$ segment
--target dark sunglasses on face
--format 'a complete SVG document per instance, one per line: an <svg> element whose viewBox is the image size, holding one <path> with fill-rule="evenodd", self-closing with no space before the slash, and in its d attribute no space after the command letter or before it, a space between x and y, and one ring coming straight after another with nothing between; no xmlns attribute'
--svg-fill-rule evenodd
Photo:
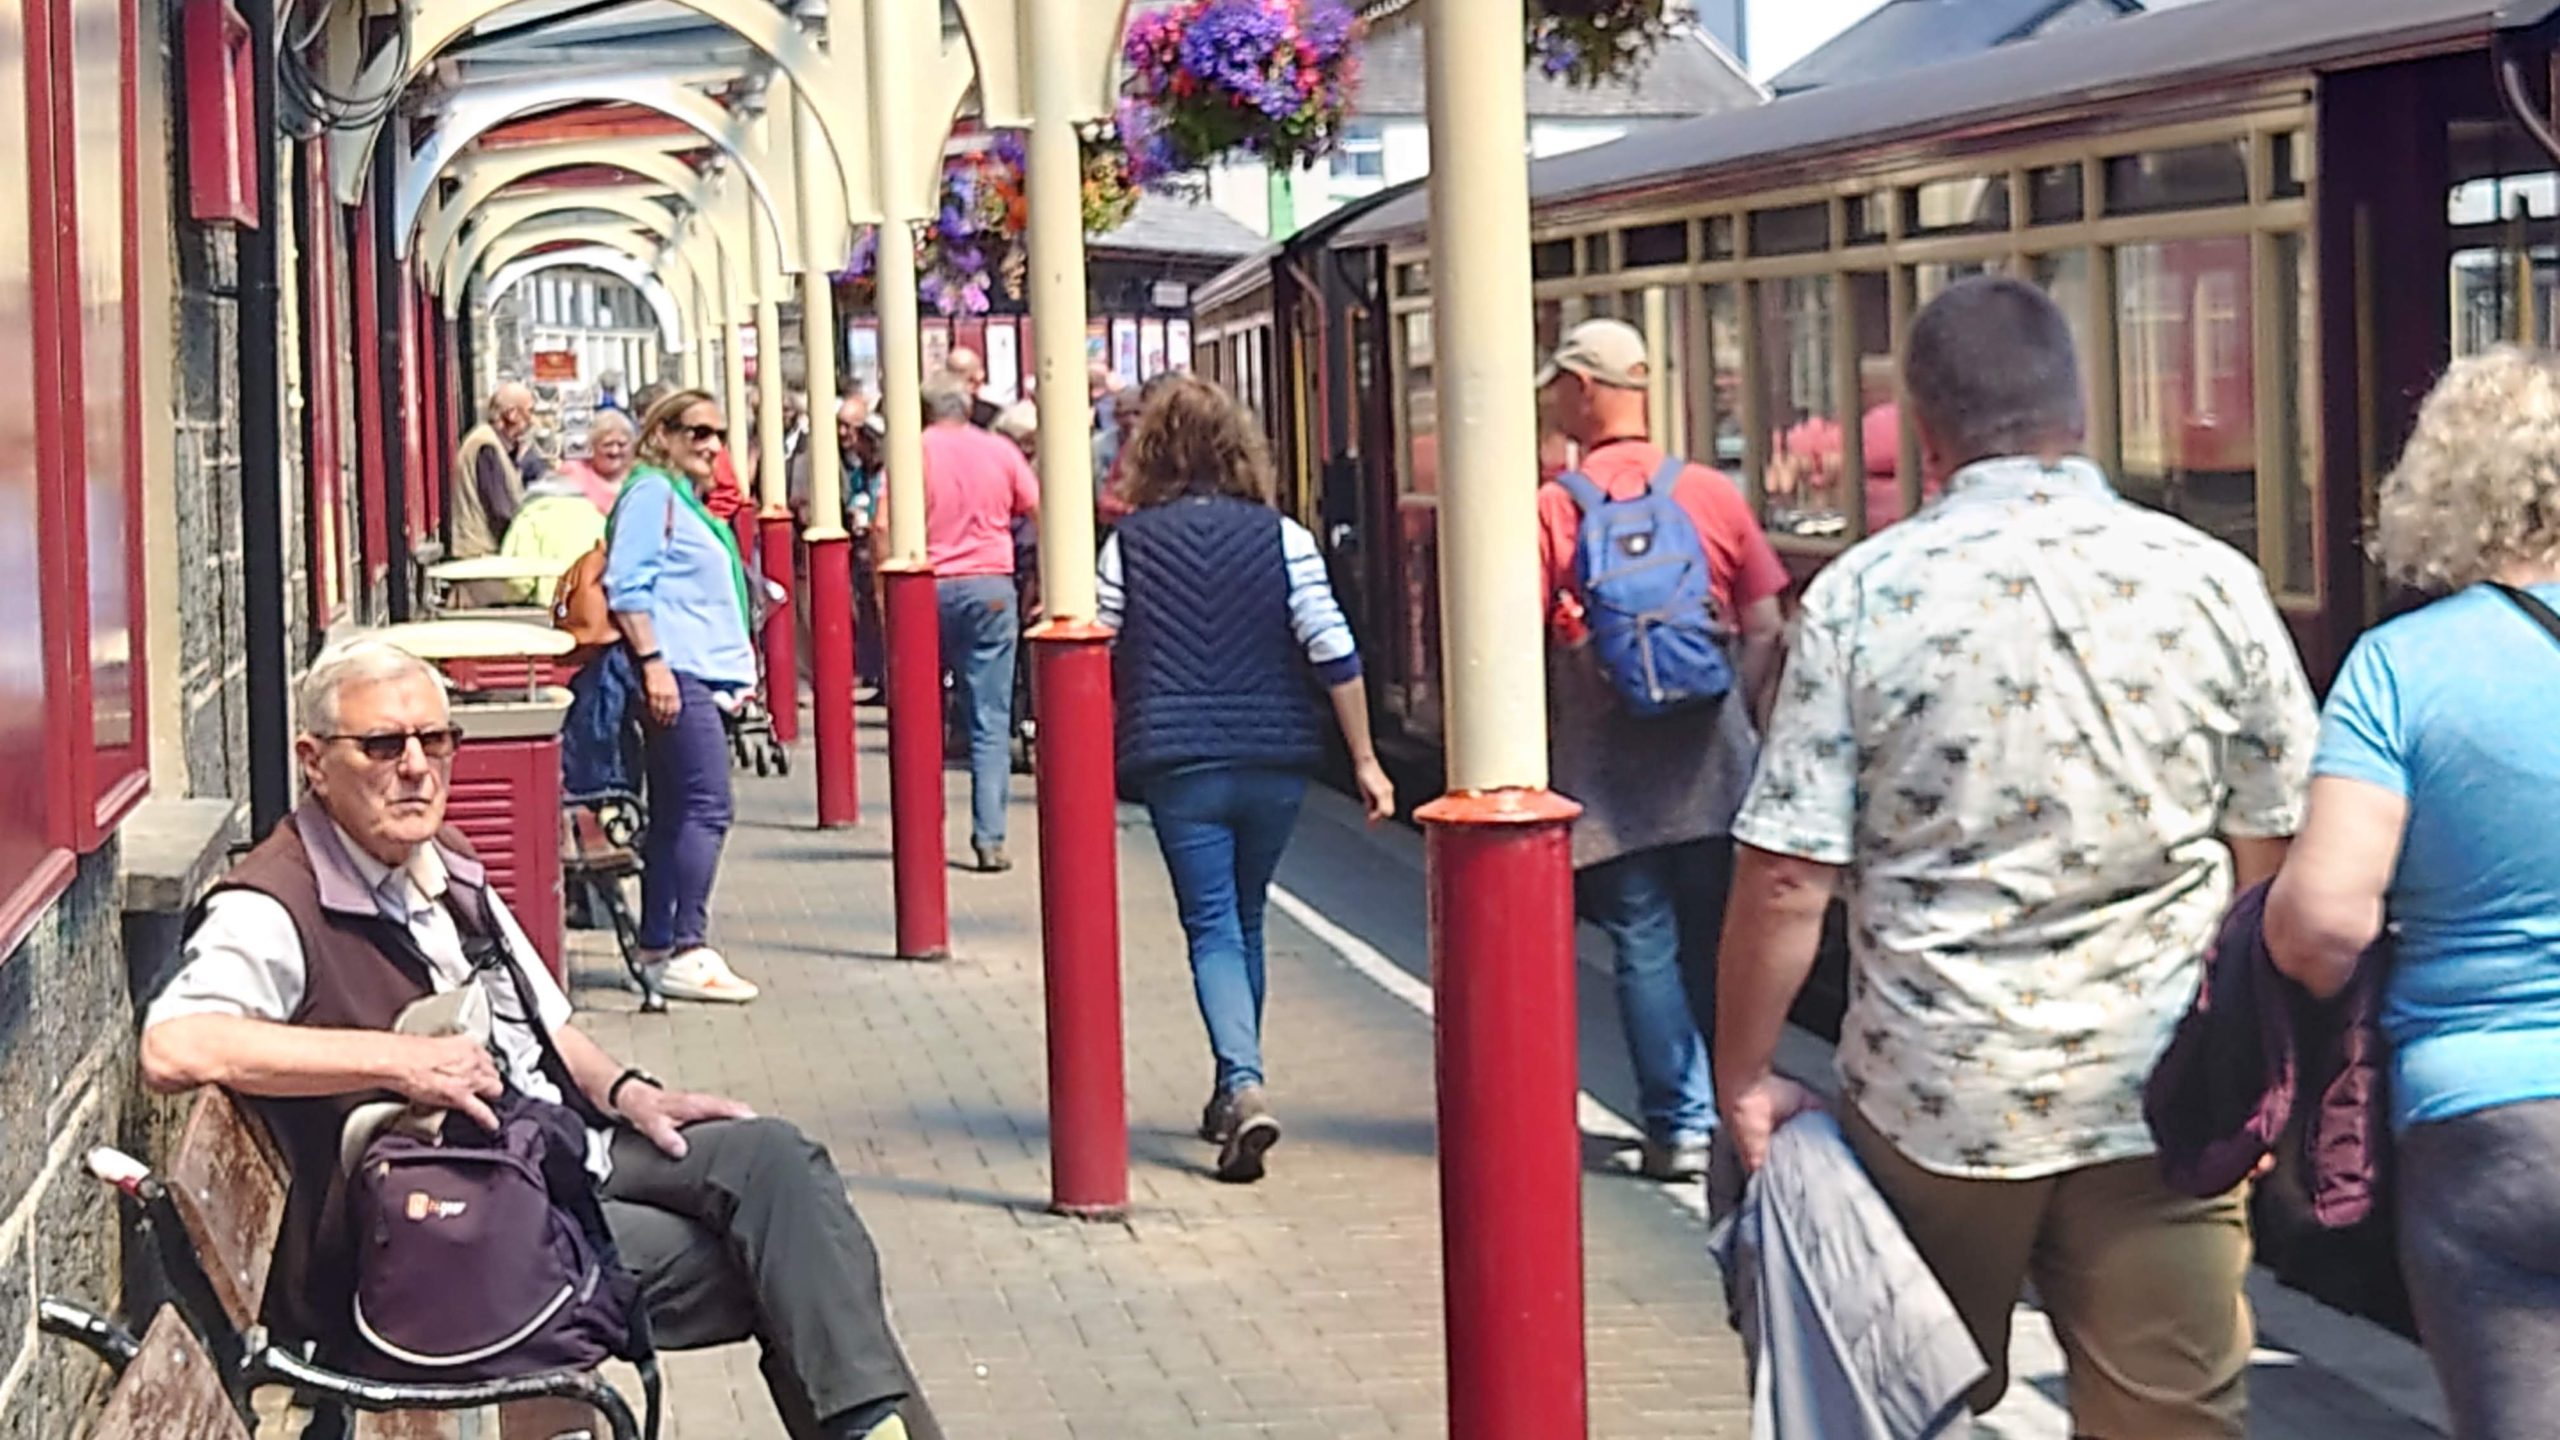
<svg viewBox="0 0 2560 1440"><path fill-rule="evenodd" d="M698 424L687 426L676 426L677 433L684 435L697 445L706 444L716 439L723 438L725 432L720 426L708 424Z"/></svg>
<svg viewBox="0 0 2560 1440"><path fill-rule="evenodd" d="M434 760L448 759L453 756L464 733L460 726L447 726L431 729L356 735L339 734L317 737L326 742L344 742L356 745L368 759L377 763L394 763L404 756L410 741L415 740L424 756Z"/></svg>

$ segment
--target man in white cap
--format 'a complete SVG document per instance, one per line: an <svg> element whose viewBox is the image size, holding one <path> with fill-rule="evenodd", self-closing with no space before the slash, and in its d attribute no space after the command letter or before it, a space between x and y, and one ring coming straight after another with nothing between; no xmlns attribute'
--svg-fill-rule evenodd
<svg viewBox="0 0 2560 1440"><path fill-rule="evenodd" d="M1613 942L1620 1011L1638 1080L1645 1135L1639 1169L1665 1182L1702 1175L1716 1113L1704 1038L1711 1033L1716 954L1732 860L1731 825L1753 773L1758 742L1754 720L1773 678L1783 621L1777 601L1789 578L1742 494L1721 473L1667 458L1648 436L1649 347L1641 332L1617 320L1592 320L1569 332L1538 379L1542 419L1576 452L1571 470L1539 487L1542 581L1548 620L1553 785L1584 807L1572 836L1578 908ZM1582 530L1597 515L1607 534L1640 537L1611 547L1638 556L1649 542L1680 547L1704 563L1703 583L1691 572L1686 592L1708 603L1705 623L1731 660L1731 693L1659 715L1639 715L1594 644L1587 590L1611 561L1585 555Z"/></svg>

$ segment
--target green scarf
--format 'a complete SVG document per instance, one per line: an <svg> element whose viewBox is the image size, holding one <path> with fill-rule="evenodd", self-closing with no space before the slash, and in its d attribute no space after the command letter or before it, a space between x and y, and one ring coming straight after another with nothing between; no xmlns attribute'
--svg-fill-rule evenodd
<svg viewBox="0 0 2560 1440"><path fill-rule="evenodd" d="M618 523L634 486L630 483L652 474L666 480L671 490L717 538L729 561L741 626L752 629L753 617L747 573L733 530L715 519L685 478L654 465L643 464L635 467L617 496L612 511L608 514L606 545L610 551L614 526ZM668 533L674 527L672 506L668 515Z"/></svg>

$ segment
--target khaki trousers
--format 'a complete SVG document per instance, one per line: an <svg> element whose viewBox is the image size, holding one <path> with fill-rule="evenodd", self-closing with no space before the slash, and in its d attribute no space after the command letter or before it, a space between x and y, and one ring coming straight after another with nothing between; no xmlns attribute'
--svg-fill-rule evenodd
<svg viewBox="0 0 2560 1440"><path fill-rule="evenodd" d="M2254 1333L2242 1285L2252 1252L2245 1207L2246 1186L2213 1200L2197 1200L2169 1190L2148 1155L2021 1181L1953 1178L1918 1167L1847 1105L1839 1118L1844 1135L1971 1331L1991 1370L1967 1399L1976 1414L1993 1408L2007 1389L2011 1313L2030 1279L2067 1356L2066 1387L2074 1437L2093 1440L2216 1440L2246 1436L2246 1374Z"/></svg>

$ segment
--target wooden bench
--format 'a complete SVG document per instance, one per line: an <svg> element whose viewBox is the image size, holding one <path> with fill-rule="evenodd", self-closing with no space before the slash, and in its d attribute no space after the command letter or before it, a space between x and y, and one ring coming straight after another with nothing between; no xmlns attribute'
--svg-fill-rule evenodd
<svg viewBox="0 0 2560 1440"><path fill-rule="evenodd" d="M284 1210L285 1170L265 1131L218 1089L198 1091L161 1184L203 1277L168 1276L180 1302L205 1312L203 1321L225 1323L234 1336L255 1336ZM120 1373L95 1432L99 1440L252 1440L226 1390L221 1369L181 1317L176 1304L162 1304ZM464 1410L406 1410L356 1414L352 1434L359 1440L461 1440L492 1434L487 1415ZM603 1431L594 1410L578 1401L546 1397L493 1406L500 1440L533 1440ZM272 1415L262 1406L259 1437L305 1435L279 1406ZM196 1296L184 1293L196 1283L208 1293Z"/></svg>

